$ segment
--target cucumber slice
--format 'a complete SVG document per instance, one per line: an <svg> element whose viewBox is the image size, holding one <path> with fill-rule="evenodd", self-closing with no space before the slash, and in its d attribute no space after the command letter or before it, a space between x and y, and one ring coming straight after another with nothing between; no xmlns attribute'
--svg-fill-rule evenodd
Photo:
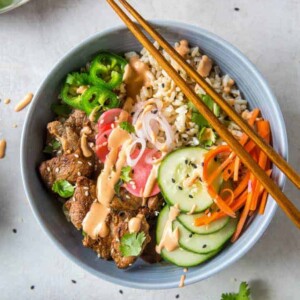
<svg viewBox="0 0 300 300"><path fill-rule="evenodd" d="M186 250L196 253L201 254L206 254L219 249L228 241L235 231L238 222L238 218L230 219L229 223L222 229L214 233L209 234L205 235L194 234L187 230L180 222L176 221L173 222L173 228L178 227L180 236L179 241L180 246Z"/></svg>
<svg viewBox="0 0 300 300"><path fill-rule="evenodd" d="M177 266L182 267L191 267L196 266L206 261L218 253L220 251L209 252L211 253L205 254L199 254L188 251L182 248L179 248L171 252L169 252L165 249L162 250L161 255L163 259Z"/></svg>
<svg viewBox="0 0 300 300"><path fill-rule="evenodd" d="M207 260L213 256L218 253L219 250L212 252L208 254L198 254L179 248L171 252L170 252L165 249L162 249L161 255L163 259L178 266L183 267L190 267L198 265L203 262ZM167 204L162 210L159 215L157 225L156 234L156 238L158 244L162 237L165 225L167 221L169 212L169 208Z"/></svg>
<svg viewBox="0 0 300 300"><path fill-rule="evenodd" d="M230 219L229 217L224 217L213 222L207 225L199 226L195 226L194 224L194 220L204 215L204 213L201 213L190 215L185 214L181 213L177 218L178 221L189 231L193 233L204 235L214 233L220 230L225 226L227 225Z"/></svg>
<svg viewBox="0 0 300 300"><path fill-rule="evenodd" d="M183 212L189 212L195 207L194 213L202 212L213 204L213 200L208 193L207 189L203 183L198 180L190 187L183 187L183 181L192 174L196 166L201 166L204 158L204 154L208 151L199 147L191 147L187 148L182 148L168 154L163 160L159 168L158 175L158 183L161 191L166 201L170 205L179 204L179 209ZM214 188L218 191L222 182L221 176L215 180L213 184ZM209 167L210 170L214 170L218 166L218 162L212 161Z"/></svg>

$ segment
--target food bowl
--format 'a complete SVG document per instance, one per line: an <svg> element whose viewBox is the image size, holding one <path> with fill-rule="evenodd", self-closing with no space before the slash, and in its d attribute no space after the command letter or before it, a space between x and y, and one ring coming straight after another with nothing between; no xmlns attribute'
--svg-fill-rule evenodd
<svg viewBox="0 0 300 300"><path fill-rule="evenodd" d="M21 165L24 187L32 209L38 221L48 236L65 255L86 270L98 277L127 287L149 289L164 289L177 287L182 273L182 268L167 264L156 264L152 265L139 261L127 270L119 270L113 262L98 259L95 253L90 249L83 247L81 242L82 236L66 219L62 211L61 204L44 187L38 175L37 167L43 159L43 147L46 124L54 118L50 108L51 104L56 101L63 80L66 74L79 68L84 65L100 50L110 50L117 53L141 49L141 46L125 26L119 26L99 33L87 39L64 56L55 66L43 82L37 92L32 103L25 122L22 138L21 153ZM223 72L229 74L236 82L239 88L252 107L259 107L264 117L270 121L273 134L273 146L286 159L288 151L286 130L283 118L277 102L266 82L254 66L241 52L225 41L211 33L197 27L177 22L163 22L159 21L152 23L159 32L172 44L181 39L186 39L193 45L197 45L218 64ZM226 247L221 253L204 264L189 269L185 283L187 285L203 280L229 266L249 251L262 235L267 228L275 213L277 205L270 197L265 212L264 216L256 216L239 240L235 243ZM273 172L273 177L282 189L286 178L275 168Z"/></svg>

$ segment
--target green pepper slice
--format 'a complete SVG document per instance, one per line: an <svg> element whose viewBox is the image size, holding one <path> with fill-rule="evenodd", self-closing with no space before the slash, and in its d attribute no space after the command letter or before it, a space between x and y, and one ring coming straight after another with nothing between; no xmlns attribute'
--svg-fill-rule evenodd
<svg viewBox="0 0 300 300"><path fill-rule="evenodd" d="M89 115L95 108L99 107L99 110L106 110L111 108L115 108L119 106L119 100L116 94L105 88L104 87L92 86L83 93L82 98L82 109Z"/></svg>
<svg viewBox="0 0 300 300"><path fill-rule="evenodd" d="M111 90L119 87L122 82L123 78L124 71L127 61L121 57L112 53L103 52L96 56L96 57L92 62L90 67L89 74L90 74L89 79L94 85L101 86L105 87Z"/></svg>
<svg viewBox="0 0 300 300"><path fill-rule="evenodd" d="M69 105L77 109L83 110L82 109L82 95L75 93L77 92L73 89L76 89L76 87L72 86L67 83L65 83L61 91L61 97L64 102Z"/></svg>
<svg viewBox="0 0 300 300"><path fill-rule="evenodd" d="M69 73L66 78L65 83L62 88L61 93L61 97L64 102L74 108L83 110L82 109L82 99L81 101L82 95L77 93L77 88L83 85L88 85L89 83L89 75L86 73L72 72L74 73Z"/></svg>

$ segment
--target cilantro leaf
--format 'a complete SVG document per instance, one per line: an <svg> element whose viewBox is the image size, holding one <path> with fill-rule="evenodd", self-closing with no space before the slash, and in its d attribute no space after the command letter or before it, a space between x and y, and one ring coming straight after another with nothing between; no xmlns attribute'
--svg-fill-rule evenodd
<svg viewBox="0 0 300 300"><path fill-rule="evenodd" d="M247 283L246 282L242 282L240 285L238 293L226 293L222 294L221 299L222 300L250 300L250 289Z"/></svg>
<svg viewBox="0 0 300 300"><path fill-rule="evenodd" d="M58 104L56 103L51 105L51 109L56 115L64 117L68 117L71 112L72 112L72 108L66 104L62 103L63 104Z"/></svg>
<svg viewBox="0 0 300 300"><path fill-rule="evenodd" d="M74 193L74 186L70 184L67 180L59 180L55 181L52 187L52 189L55 193L59 194L62 198L70 198Z"/></svg>
<svg viewBox="0 0 300 300"><path fill-rule="evenodd" d="M141 253L142 249L143 242L145 241L146 237L143 231L139 233L128 233L124 235L121 239L120 250L123 256L137 256Z"/></svg>
<svg viewBox="0 0 300 300"><path fill-rule="evenodd" d="M61 143L58 140L54 139L52 140L51 140L49 144L44 148L43 152L45 153L52 154L61 147Z"/></svg>
<svg viewBox="0 0 300 300"><path fill-rule="evenodd" d="M132 180L130 179L132 179L130 175L131 175L132 168L129 166L125 166L127 167L122 167L121 172L120 179L124 181L122 182L128 182Z"/></svg>
<svg viewBox="0 0 300 300"><path fill-rule="evenodd" d="M135 133L135 129L133 125L126 121L123 122L122 121L119 125L121 129L122 128L124 130L125 130L130 133Z"/></svg>
<svg viewBox="0 0 300 300"><path fill-rule="evenodd" d="M193 104L194 103L190 102L189 101L188 106L192 111L192 115L191 120L200 127L206 126L204 127L209 127L209 124L207 120L199 113L197 109ZM220 115L220 108L213 100L209 95L201 94L199 96L200 98L206 105L215 115L217 117L221 116Z"/></svg>
<svg viewBox="0 0 300 300"><path fill-rule="evenodd" d="M89 75L86 73L73 72L68 74L66 79L66 83L70 85L75 85L77 86L89 84Z"/></svg>
<svg viewBox="0 0 300 300"><path fill-rule="evenodd" d="M124 182L122 181L124 180L119 179L117 183L115 184L114 189L114 190L117 196L118 195L119 197L120 193L120 189Z"/></svg>
<svg viewBox="0 0 300 300"><path fill-rule="evenodd" d="M198 138L201 144L205 147L211 147L216 141L216 135L212 128L203 127L200 131L198 135Z"/></svg>

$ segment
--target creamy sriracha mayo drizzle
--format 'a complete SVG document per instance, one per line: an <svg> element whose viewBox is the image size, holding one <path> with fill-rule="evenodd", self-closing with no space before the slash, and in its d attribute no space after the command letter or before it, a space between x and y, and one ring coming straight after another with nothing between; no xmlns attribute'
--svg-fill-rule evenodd
<svg viewBox="0 0 300 300"><path fill-rule="evenodd" d="M97 200L92 205L82 224L83 226L83 231L87 233L91 238L96 239L98 235L103 238L109 234L109 229L106 223L106 219L110 211L110 202L115 194L114 187L120 176L122 167L126 164L126 148L132 143L132 136L126 131L117 127L111 133L108 139L108 147L110 151L106 158L104 167L97 180ZM127 112L121 112L118 122L126 121L129 116Z"/></svg>
<svg viewBox="0 0 300 300"><path fill-rule="evenodd" d="M128 228L130 233L132 233L139 232L141 228L141 226L142 220L144 216L142 214L138 214L137 216L130 219L128 223Z"/></svg>
<svg viewBox="0 0 300 300"><path fill-rule="evenodd" d="M173 251L179 247L179 242L178 244L179 236L179 230L177 226L173 232L172 227L172 223L180 213L180 211L178 205L178 203L170 208L168 219L165 225L160 243L156 247L156 252L160 254L163 248L167 248L165 249L170 252Z"/></svg>
<svg viewBox="0 0 300 300"><path fill-rule="evenodd" d="M132 98L132 99L136 99L136 97L139 93L141 89L143 86L147 87L151 86L154 79L154 77L149 68L149 66L140 60L138 55L136 55L131 57L128 64L126 65L123 80L125 83L128 96Z"/></svg>

